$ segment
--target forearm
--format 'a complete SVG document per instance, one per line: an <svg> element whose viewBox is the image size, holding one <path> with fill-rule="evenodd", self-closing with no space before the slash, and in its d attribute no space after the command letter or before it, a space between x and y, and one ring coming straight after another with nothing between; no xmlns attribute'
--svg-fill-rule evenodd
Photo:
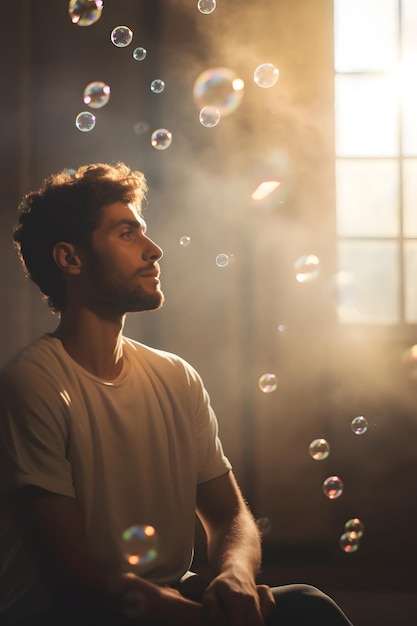
<svg viewBox="0 0 417 626"><path fill-rule="evenodd" d="M259 531L252 516L243 503L231 520L223 524L214 531L208 536L208 547L207 551L209 561L212 567L219 573L226 570L239 572L239 575L248 574L255 576L259 571L261 563L261 544Z"/></svg>

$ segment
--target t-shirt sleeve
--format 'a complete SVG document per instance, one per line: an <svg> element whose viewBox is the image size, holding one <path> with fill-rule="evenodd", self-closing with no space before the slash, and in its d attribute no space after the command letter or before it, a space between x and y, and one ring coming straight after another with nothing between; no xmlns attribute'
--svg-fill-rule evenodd
<svg viewBox="0 0 417 626"><path fill-rule="evenodd" d="M23 372L3 371L0 377L0 493L5 494L30 484L61 495L74 497L74 491L70 464L66 456L69 435L65 415L65 399L52 389L47 376L34 372L30 374Z"/></svg>
<svg viewBox="0 0 417 626"><path fill-rule="evenodd" d="M205 387L199 374L189 365L189 380L194 392L195 406L194 412L196 427L197 457L197 484L210 480L232 469L232 465L224 452L219 433L218 421L210 401L210 397Z"/></svg>

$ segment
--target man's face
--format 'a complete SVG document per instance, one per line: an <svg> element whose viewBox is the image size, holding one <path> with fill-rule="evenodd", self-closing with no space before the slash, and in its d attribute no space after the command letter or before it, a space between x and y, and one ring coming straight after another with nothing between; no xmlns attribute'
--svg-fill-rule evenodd
<svg viewBox="0 0 417 626"><path fill-rule="evenodd" d="M146 224L133 206L122 202L116 202L104 207L102 221L92 234L90 247L85 252L85 257L83 261L86 295L92 305L111 315L118 315L131 312L157 309L163 305L164 297L160 288L158 260L162 257L162 250L146 236Z"/></svg>

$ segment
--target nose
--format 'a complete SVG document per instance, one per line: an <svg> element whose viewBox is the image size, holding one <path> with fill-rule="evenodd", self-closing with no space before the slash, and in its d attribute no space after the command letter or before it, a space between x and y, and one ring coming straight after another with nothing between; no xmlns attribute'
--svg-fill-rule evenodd
<svg viewBox="0 0 417 626"><path fill-rule="evenodd" d="M163 251L153 240L146 236L147 242L147 244L145 252L146 258L153 261L157 261L161 259L163 255Z"/></svg>

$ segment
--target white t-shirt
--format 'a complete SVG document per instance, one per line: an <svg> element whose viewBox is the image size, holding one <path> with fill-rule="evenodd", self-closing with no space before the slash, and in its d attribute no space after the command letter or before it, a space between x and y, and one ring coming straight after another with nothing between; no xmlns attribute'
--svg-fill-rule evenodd
<svg viewBox="0 0 417 626"><path fill-rule="evenodd" d="M197 485L227 472L231 467L218 437L218 425L206 391L198 374L186 361L173 354L150 348L127 338L123 338L124 364L120 376L110 383L97 378L85 370L69 356L58 339L50 335L45 335L19 353L3 370L0 377L0 495L26 485L34 485L59 494L76 498L85 516L87 533L94 551L101 560L127 571L133 571L158 584L168 584L179 579L190 566L193 550L196 490ZM48 603L19 532L12 522L7 502L0 497L0 615L15 604L43 608ZM157 537L156 556L135 569L126 562L122 532L135 525L152 525Z"/></svg>

